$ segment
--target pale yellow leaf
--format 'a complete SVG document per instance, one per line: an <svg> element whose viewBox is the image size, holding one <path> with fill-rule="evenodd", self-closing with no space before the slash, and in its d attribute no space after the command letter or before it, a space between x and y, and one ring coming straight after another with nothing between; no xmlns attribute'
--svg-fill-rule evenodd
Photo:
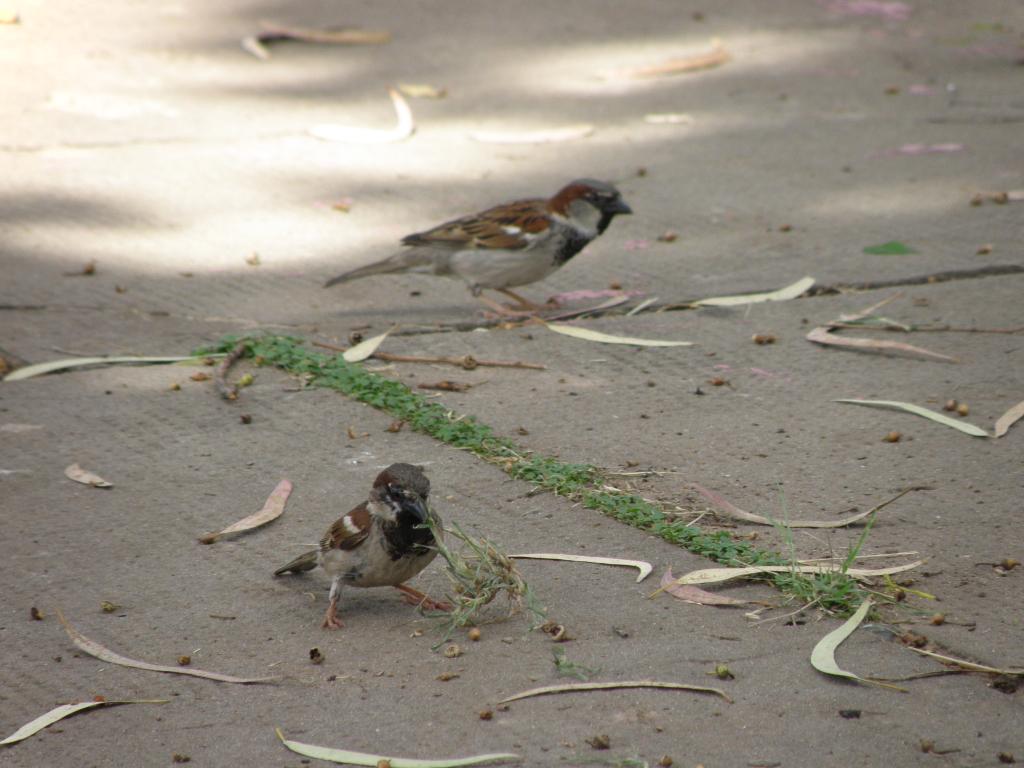
<svg viewBox="0 0 1024 768"><path fill-rule="evenodd" d="M281 741L289 750L307 757L343 764L377 767L385 764L389 768L454 768L520 760L519 755L508 753L495 753L479 755L463 758L439 759L434 760L393 757L314 745L286 739L281 729L277 727L276 732Z"/></svg>
<svg viewBox="0 0 1024 768"><path fill-rule="evenodd" d="M790 285L775 291L749 294L707 298L693 303L699 306L737 306L755 303L790 300L800 296L814 285L815 278L807 276Z"/></svg>
<svg viewBox="0 0 1024 768"><path fill-rule="evenodd" d="M835 333L828 326L822 326L814 329L804 336L807 340L818 344L886 352L899 352L918 355L930 358L954 363L959 362L957 358L931 351L924 348L909 344L895 341L843 336Z"/></svg>
<svg viewBox="0 0 1024 768"><path fill-rule="evenodd" d="M637 584L642 581L650 574L653 569L652 565L645 561L595 556L585 556L569 554L547 553L530 553L526 554L514 554L509 557L521 559L537 559L556 560L631 567L637 568L639 572L636 580Z"/></svg>
<svg viewBox="0 0 1024 768"><path fill-rule="evenodd" d="M598 683L574 683L558 685L545 686L528 690L503 699L500 703L505 704L510 702L527 698L552 694L594 691L601 690L648 688L679 690L686 690L717 695L732 703L732 699L720 689L681 683L642 680L640 681L629 681Z"/></svg>
<svg viewBox="0 0 1024 768"><path fill-rule="evenodd" d="M106 488L113 487L113 484L107 481L101 477L89 471L83 469L76 463L67 467L64 471L65 476L76 482L100 488Z"/></svg>
<svg viewBox="0 0 1024 768"><path fill-rule="evenodd" d="M242 519L218 532L205 535L199 540L205 544L211 544L224 535L250 530L271 522L282 514L288 498L293 488L291 481L284 479L279 482L266 501L262 509Z"/></svg>
<svg viewBox="0 0 1024 768"><path fill-rule="evenodd" d="M402 95L396 89L388 89L396 114L396 124L394 128L386 129L379 129L331 124L323 124L312 127L308 132L315 137L327 141L357 144L380 144L397 142L409 138L415 130L411 109Z"/></svg>
<svg viewBox="0 0 1024 768"><path fill-rule="evenodd" d="M818 671L830 675L881 686L905 692L902 688L894 685L858 676L839 667L835 657L835 652L838 647L860 624L867 614L872 604L871 598L867 597L862 603L857 610L843 625L824 636L815 646L811 655L811 663Z"/></svg>
<svg viewBox="0 0 1024 768"><path fill-rule="evenodd" d="M399 91L409 98L416 98L439 99L444 98L447 94L447 90L443 88L438 88L428 84L422 84L400 83L397 87Z"/></svg>
<svg viewBox="0 0 1024 768"><path fill-rule="evenodd" d="M358 362L365 360L372 356L389 334L390 330L382 334L366 339L344 351L342 354L344 360L351 363Z"/></svg>
<svg viewBox="0 0 1024 768"><path fill-rule="evenodd" d="M643 339L634 337L618 336L604 333L585 328L555 323L545 323L547 328L561 334L594 342L652 347L671 347L692 346L694 342Z"/></svg>
<svg viewBox="0 0 1024 768"><path fill-rule="evenodd" d="M61 705L34 719L20 728L8 737L0 741L0 745L9 745L23 740L29 737L64 718L81 711L97 707L127 704L147 703L158 704L169 703L169 700L155 699L153 700L127 700L105 701L92 701Z"/></svg>
<svg viewBox="0 0 1024 768"><path fill-rule="evenodd" d="M837 399L835 402L892 410L899 410L923 417L965 433L975 437L991 437L988 433L972 424L954 419L932 410L901 401L866 400L860 399Z"/></svg>
<svg viewBox="0 0 1024 768"><path fill-rule="evenodd" d="M904 572L924 564L923 559L907 564L878 569L847 568L844 572L840 564L824 564L811 566L801 565L769 565L729 568L712 568L696 570L675 579L674 584L694 584L723 582L736 578L759 575L765 573L788 573L795 572L809 574L833 572L842 572L854 579L862 579ZM666 589L662 586L648 597L653 597Z"/></svg>
<svg viewBox="0 0 1024 768"><path fill-rule="evenodd" d="M997 420L994 430L994 436L997 438L1004 436L1013 424L1014 424L1024 416L1024 400L1008 410Z"/></svg>

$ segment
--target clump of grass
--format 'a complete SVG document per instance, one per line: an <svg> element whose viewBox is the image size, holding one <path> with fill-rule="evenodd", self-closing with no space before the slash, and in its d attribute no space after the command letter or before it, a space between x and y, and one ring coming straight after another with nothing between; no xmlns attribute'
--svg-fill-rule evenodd
<svg viewBox="0 0 1024 768"><path fill-rule="evenodd" d="M507 619L525 609L531 616L531 630L545 619L545 611L509 556L493 542L484 538L477 538L465 533L457 523L445 531L436 518L431 517L427 524L434 534L437 550L446 563L445 572L451 584L450 592L446 596L453 607L452 612L438 614L446 642L457 628ZM506 607L493 612L488 608L502 592L506 598ZM450 548L444 541L445 533L461 543L457 550Z"/></svg>
<svg viewBox="0 0 1024 768"><path fill-rule="evenodd" d="M557 674L561 677L573 677L582 681L587 681L594 675L599 673L601 669L588 667L571 661L567 658L565 651L561 648L553 648L553 660Z"/></svg>
<svg viewBox="0 0 1024 768"><path fill-rule="evenodd" d="M769 565L792 565L793 559L734 539L727 531L711 532L677 521L656 504L626 491L606 490L600 470L590 465L570 463L529 451L508 439L496 435L490 427L469 416L455 413L437 402L425 398L399 382L369 372L357 364L346 363L341 355L329 355L306 348L301 338L267 335L252 337L225 337L216 345L197 351L195 355L231 351L238 344L245 344L245 355L252 357L257 365L271 365L306 379L311 386L327 387L393 415L414 429L458 449L468 451L483 460L501 467L508 475L532 483L537 487L571 499L621 522L646 531L676 545L726 566ZM865 595L855 581L843 573L802 574L795 571L764 576L784 593L842 615L851 615Z"/></svg>

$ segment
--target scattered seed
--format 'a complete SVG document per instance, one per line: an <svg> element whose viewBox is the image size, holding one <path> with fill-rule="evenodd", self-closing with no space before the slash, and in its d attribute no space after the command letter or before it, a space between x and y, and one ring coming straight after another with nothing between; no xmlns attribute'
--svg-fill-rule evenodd
<svg viewBox="0 0 1024 768"><path fill-rule="evenodd" d="M381 758L376 764L376 768L392 768L391 760L386 758Z"/></svg>
<svg viewBox="0 0 1024 768"><path fill-rule="evenodd" d="M658 761L657 765L663 768L670 768L674 763L673 759L667 755L663 755Z"/></svg>
<svg viewBox="0 0 1024 768"><path fill-rule="evenodd" d="M959 403L956 408L956 413L962 417L966 417L969 413L969 406L965 403Z"/></svg>
<svg viewBox="0 0 1024 768"><path fill-rule="evenodd" d="M169 389L172 391L180 391L181 387L179 383L174 383L170 385Z"/></svg>
<svg viewBox="0 0 1024 768"><path fill-rule="evenodd" d="M459 645L455 644L450 644L444 648L444 653L445 657L450 658L456 658L463 655L463 650Z"/></svg>
<svg viewBox="0 0 1024 768"><path fill-rule="evenodd" d="M189 377L193 381L200 382L208 380L211 378L210 374L201 371L193 374Z"/></svg>
<svg viewBox="0 0 1024 768"><path fill-rule="evenodd" d="M31 619L37 621L41 621L45 618L43 613L35 606L30 607L30 615Z"/></svg>
<svg viewBox="0 0 1024 768"><path fill-rule="evenodd" d="M492 720L494 715L493 711L489 709L481 710L478 715L480 720L488 721Z"/></svg>
<svg viewBox="0 0 1024 768"><path fill-rule="evenodd" d="M777 339L773 334L755 334L752 338L755 344L761 345L774 344Z"/></svg>
<svg viewBox="0 0 1024 768"><path fill-rule="evenodd" d="M1016 763L1015 757L1012 753L1003 751L998 754L998 759L1000 763L1007 764L1012 764Z"/></svg>
<svg viewBox="0 0 1024 768"><path fill-rule="evenodd" d="M236 384L240 387L245 387L249 386L253 383L254 379L253 375L250 373L246 373L241 376Z"/></svg>
<svg viewBox="0 0 1024 768"><path fill-rule="evenodd" d="M401 431L405 423L403 420L395 420L387 427L386 431L390 433L397 433Z"/></svg>
<svg viewBox="0 0 1024 768"><path fill-rule="evenodd" d="M891 431L887 433L883 439L886 442L891 443L895 443L899 442L902 438L902 434L897 431Z"/></svg>
<svg viewBox="0 0 1024 768"><path fill-rule="evenodd" d="M442 682L447 682L451 680L459 678L461 676L457 673L451 672L445 672L435 678Z"/></svg>
<svg viewBox="0 0 1024 768"><path fill-rule="evenodd" d="M715 378L709 379L707 383L713 386L721 386L728 385L730 382L726 379L719 377L713 377Z"/></svg>
<svg viewBox="0 0 1024 768"><path fill-rule="evenodd" d="M622 290L622 284L617 281L613 281L608 284L608 288L611 290Z"/></svg>
<svg viewBox="0 0 1024 768"><path fill-rule="evenodd" d="M900 88L897 86L890 86L885 88L885 95L896 95L900 93Z"/></svg>
<svg viewBox="0 0 1024 768"><path fill-rule="evenodd" d="M261 265L261 260L259 255L257 252L253 252L250 256L245 259L245 262L249 265L255 267Z"/></svg>
<svg viewBox="0 0 1024 768"><path fill-rule="evenodd" d="M249 414L240 414L240 422L247 425L252 423L252 416Z"/></svg>
<svg viewBox="0 0 1024 768"><path fill-rule="evenodd" d="M182 763L187 763L191 761L191 757L189 755L178 753L174 753L172 756L172 762L181 764Z"/></svg>
<svg viewBox="0 0 1024 768"><path fill-rule="evenodd" d="M943 410L950 412L956 411L958 404L957 400L953 399L948 399L943 407Z"/></svg>
<svg viewBox="0 0 1024 768"><path fill-rule="evenodd" d="M792 231L792 225L788 224L784 224L780 226L779 225L778 230L781 232L788 232Z"/></svg>
<svg viewBox="0 0 1024 768"><path fill-rule="evenodd" d="M324 656L318 647L315 647L309 650L309 657L310 661L314 664L322 664L324 660Z"/></svg>
<svg viewBox="0 0 1024 768"><path fill-rule="evenodd" d="M178 665L183 666L187 666L191 664L191 657L188 655L180 655L177 660Z"/></svg>
<svg viewBox="0 0 1024 768"><path fill-rule="evenodd" d="M976 254L979 255L985 255L990 254L993 250L993 244L984 244L977 249Z"/></svg>
<svg viewBox="0 0 1024 768"><path fill-rule="evenodd" d="M520 427L517 429L517 433L522 436L526 436L530 434L528 430L524 427Z"/></svg>
<svg viewBox="0 0 1024 768"><path fill-rule="evenodd" d="M468 632L467 635L470 641L477 642L481 639L482 634L479 628L475 627L471 627Z"/></svg>
<svg viewBox="0 0 1024 768"><path fill-rule="evenodd" d="M1012 570L1020 564L1020 562L1014 559L1008 558L1004 558L999 564L1000 567L1007 571Z"/></svg>
<svg viewBox="0 0 1024 768"><path fill-rule="evenodd" d="M842 718L847 719L860 719L862 712L860 709L841 709L838 713Z"/></svg>
<svg viewBox="0 0 1024 768"><path fill-rule="evenodd" d="M669 229L657 237L657 241L668 243L674 242L678 239L679 235L676 231Z"/></svg>
<svg viewBox="0 0 1024 768"><path fill-rule="evenodd" d="M944 624L946 620L946 617L944 613L937 613L932 616L930 620L930 624L937 626Z"/></svg>
<svg viewBox="0 0 1024 768"><path fill-rule="evenodd" d="M727 665L723 664L717 664L715 667L713 672L709 673L722 680L731 680L736 678Z"/></svg>
<svg viewBox="0 0 1024 768"><path fill-rule="evenodd" d="M899 640L906 645L918 648L924 648L929 642L927 637L910 631L909 631L899 636Z"/></svg>
<svg viewBox="0 0 1024 768"><path fill-rule="evenodd" d="M630 637L629 631L623 628L619 627L613 627L612 629L615 634L622 639L626 639Z"/></svg>
<svg viewBox="0 0 1024 768"><path fill-rule="evenodd" d="M101 610L105 613L112 613L122 607L109 601L103 600L100 604Z"/></svg>

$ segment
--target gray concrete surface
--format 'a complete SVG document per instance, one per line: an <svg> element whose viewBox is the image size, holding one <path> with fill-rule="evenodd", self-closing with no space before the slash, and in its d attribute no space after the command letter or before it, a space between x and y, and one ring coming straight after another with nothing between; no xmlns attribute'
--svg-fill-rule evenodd
<svg viewBox="0 0 1024 768"><path fill-rule="evenodd" d="M404 234L492 202L545 192L578 175L616 180L635 212L529 296L619 284L665 302L778 287L809 273L824 284L897 281L938 272L1024 264L1024 203L968 205L975 193L1024 188L1023 10L1018 2L911 2L906 20L876 15L899 4L804 2L473 3L116 3L20 2L21 24L0 27L0 348L33 363L73 353L179 354L226 334L264 328L342 344L354 328L435 327L481 317L462 286L419 276L382 277L324 292L322 279L383 254ZM226 404L181 368L101 368L0 386L0 423L41 427L1 435L3 604L0 608L0 732L4 735L58 703L91 698L171 698L170 705L108 708L69 719L0 754L3 766L162 766L181 753L198 766L304 764L276 742L274 726L306 742L423 758L514 750L531 766L654 763L669 754L678 766L998 765L1000 752L1024 759L1022 699L979 675L917 679L904 694L827 679L809 667L810 649L837 621L790 603L762 584L727 589L776 607L758 615L642 597L652 588L615 569L532 562L521 567L552 615L570 628L569 659L601 669L597 679L662 678L709 685L715 663L728 663L737 679L721 683L735 703L680 693L634 691L531 699L482 721L477 714L523 688L556 682L550 639L517 620L491 626L455 660L432 651L432 624L382 590L347 597L341 634L318 629L327 589L322 575L275 581L270 573L358 500L377 468L398 459L427 465L444 515L509 547L642 558L681 574L708 561L507 478L497 469L412 432L387 433L391 417L326 391L298 391L289 376L261 368L238 403ZM950 397L971 404L970 421L986 427L1024 394L1020 334L917 333L909 341L961 358L960 365L817 348L802 338L811 327L889 296L893 289L819 296L781 304L593 319L585 325L607 332L699 342L691 349L598 346L531 327L394 336L387 351L533 360L545 371L393 366L384 372L410 384L449 378L480 385L439 399L537 451L608 467L667 471L635 484L645 494L699 513L708 505L685 486L697 481L753 512L818 518L870 507L910 485L929 485L885 509L864 548L869 554L914 550L927 560L912 584L938 602L912 597L900 620L952 653L995 666L1023 666L1020 567L1001 576L990 563L1021 556L1022 426L1000 440L977 440L913 417L834 404L838 397L897 399L938 407ZM1020 274L908 285L885 313L903 322L992 328L1024 325ZM446 99L411 101L419 129L410 141L373 148L322 143L305 132L319 122L386 126L393 120L385 88L398 81L447 87ZM353 48L282 44L262 63L238 47L262 17L311 26L346 24L391 29L389 46ZM53 617L60 606L85 634L126 655L167 664L188 653L197 667L240 675L282 674L279 686L234 686L115 667L76 652ZM859 631L841 648L841 664L864 674L896 676L940 670L875 627ZM716 36L734 58L718 69L638 84L604 83L594 73L703 51ZM255 510L282 476L296 484L284 518L254 534L203 548L195 538ZM470 130L539 128L582 122L596 125L593 137L555 146L493 146L468 140ZM861 531L796 532L798 557L846 553ZM62 474L75 461L116 483L108 492L70 483ZM870 257L862 248L893 239L912 244L916 254ZM789 547L774 529L729 528L765 547ZM964 145L951 154L893 154L906 144ZM649 125L645 113L688 113L692 125ZM419 581L440 592L445 578L434 564ZM608 734L612 749L597 752L585 739ZM776 345L753 345L753 333L775 333ZM708 514L698 523L712 530L729 524ZM66 277L95 259L96 275ZM667 228L681 233L673 244L655 242ZM330 205L351 196L347 215Z"/></svg>

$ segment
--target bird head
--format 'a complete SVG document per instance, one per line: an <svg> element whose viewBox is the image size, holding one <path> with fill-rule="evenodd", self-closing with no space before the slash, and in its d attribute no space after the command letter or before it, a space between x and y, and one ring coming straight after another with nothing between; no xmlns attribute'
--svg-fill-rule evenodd
<svg viewBox="0 0 1024 768"><path fill-rule="evenodd" d="M616 215L633 213L631 207L623 200L620 192L611 184L591 179L577 179L562 188L548 203L551 210L558 214L595 228L598 235L602 234Z"/></svg>
<svg viewBox="0 0 1024 768"><path fill-rule="evenodd" d="M430 482L419 467L404 463L396 463L383 470L375 480L370 495L371 501L375 501L388 511L390 519L400 522L408 521L415 526L426 522L430 514L428 503Z"/></svg>

